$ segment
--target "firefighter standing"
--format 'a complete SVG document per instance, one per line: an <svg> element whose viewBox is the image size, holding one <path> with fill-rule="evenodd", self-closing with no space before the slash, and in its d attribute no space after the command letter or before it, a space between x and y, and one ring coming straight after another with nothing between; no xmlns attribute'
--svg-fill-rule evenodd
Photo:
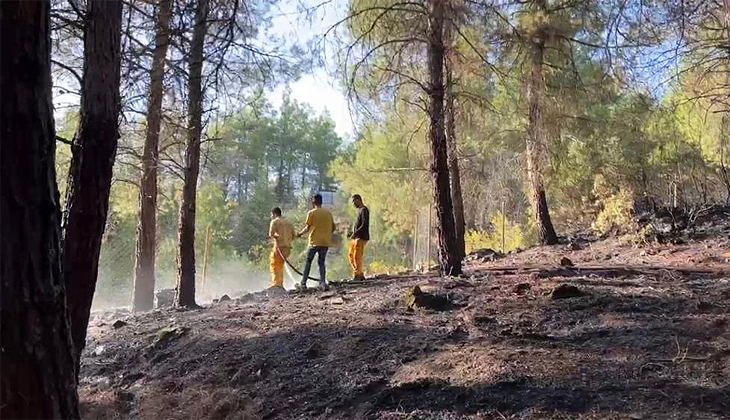
<svg viewBox="0 0 730 420"><path fill-rule="evenodd" d="M306 290L306 284L315 255L318 257L318 261L321 287L325 290L330 289L326 280L326 269L325 264L327 251L332 242L332 235L335 229L334 219L330 211L326 209L322 208L322 195L316 194L312 200L313 209L308 212L304 229L296 236L300 237L309 232L309 246L307 252L306 262L301 283L295 286L297 289Z"/></svg>
<svg viewBox="0 0 730 420"><path fill-rule="evenodd" d="M271 210L271 221L269 229L269 236L273 241L273 247L270 256L270 268L272 276L272 280L271 287L279 288L283 288L284 269L285 259L290 256L292 243L295 238L295 230L292 224L282 216L281 208L276 207Z"/></svg>
<svg viewBox="0 0 730 420"><path fill-rule="evenodd" d="M369 233L369 209L364 205L361 197L358 193L352 196L352 203L358 210L358 216L352 232L350 236L351 240L349 251L349 261L352 268L353 276L353 280L365 280L363 260L365 247L370 238Z"/></svg>

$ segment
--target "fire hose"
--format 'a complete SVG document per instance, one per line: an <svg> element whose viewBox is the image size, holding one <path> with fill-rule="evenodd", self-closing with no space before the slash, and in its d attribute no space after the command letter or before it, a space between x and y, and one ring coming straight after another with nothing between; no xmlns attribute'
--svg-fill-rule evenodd
<svg viewBox="0 0 730 420"><path fill-rule="evenodd" d="M278 254L291 269L300 276L304 277L304 274L301 272L290 263L289 260L285 257L281 251L278 246L275 246L276 251ZM310 280L320 282L320 279L307 276L307 279Z"/></svg>

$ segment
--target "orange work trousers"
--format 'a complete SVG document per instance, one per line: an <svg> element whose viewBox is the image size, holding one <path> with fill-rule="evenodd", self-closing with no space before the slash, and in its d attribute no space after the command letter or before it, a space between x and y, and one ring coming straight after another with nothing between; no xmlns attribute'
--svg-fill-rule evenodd
<svg viewBox="0 0 730 420"><path fill-rule="evenodd" d="M355 239L351 241L349 249L349 260L352 270L354 276L362 276L364 273L364 266L363 262L364 250L366 245L368 241L361 239Z"/></svg>
<svg viewBox="0 0 730 420"><path fill-rule="evenodd" d="M291 248L284 247L280 247L278 252L276 245L272 249L270 256L270 269L272 276L272 280L271 287L283 287L284 271L284 267L285 261L279 253L279 250L283 254L284 258L288 258L291 253Z"/></svg>

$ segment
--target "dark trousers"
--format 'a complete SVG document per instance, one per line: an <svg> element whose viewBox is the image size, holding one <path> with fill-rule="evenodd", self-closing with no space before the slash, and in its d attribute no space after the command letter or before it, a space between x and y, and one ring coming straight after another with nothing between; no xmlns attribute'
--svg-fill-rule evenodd
<svg viewBox="0 0 730 420"><path fill-rule="evenodd" d="M318 256L319 276L319 280L321 284L326 284L326 268L325 263L328 247L322 246L318 246L314 247L310 246L307 251L307 255L306 262L304 269L302 281L302 285L306 285L306 283L310 273L312 263L316 254Z"/></svg>

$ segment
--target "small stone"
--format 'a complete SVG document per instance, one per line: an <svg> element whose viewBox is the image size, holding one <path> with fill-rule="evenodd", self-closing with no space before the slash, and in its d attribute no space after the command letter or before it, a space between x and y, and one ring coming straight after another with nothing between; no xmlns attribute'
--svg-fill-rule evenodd
<svg viewBox="0 0 730 420"><path fill-rule="evenodd" d="M135 396L132 392L124 391L119 391L119 390L115 392L117 400L123 402L129 402L133 401Z"/></svg>
<svg viewBox="0 0 730 420"><path fill-rule="evenodd" d="M317 297L320 300L324 300L329 299L337 295L336 294L335 292L326 292Z"/></svg>
<svg viewBox="0 0 730 420"><path fill-rule="evenodd" d="M219 299L219 303L228 302L226 301L231 301L231 299L229 295L225 294Z"/></svg>
<svg viewBox="0 0 730 420"><path fill-rule="evenodd" d="M305 351L304 354L307 359L314 359L318 358L322 356L322 352L318 345L314 344Z"/></svg>
<svg viewBox="0 0 730 420"><path fill-rule="evenodd" d="M249 293L247 293L236 300L239 304L251 302L255 300L255 298L253 294Z"/></svg>
<svg viewBox="0 0 730 420"><path fill-rule="evenodd" d="M728 323L727 319L723 318L719 318L719 319L714 320L711 325L712 327L717 328L722 328L729 324Z"/></svg>
<svg viewBox="0 0 730 420"><path fill-rule="evenodd" d="M125 375L122 379L122 383L123 382L127 384L131 384L141 379L145 376L144 373L140 372L136 372Z"/></svg>
<svg viewBox="0 0 730 420"><path fill-rule="evenodd" d="M155 307L158 308L169 307L173 306L174 300L176 293L176 289L161 289L155 293Z"/></svg>
<svg viewBox="0 0 730 420"><path fill-rule="evenodd" d="M485 248L483 249L479 249L472 252L465 258L466 261L491 262L496 260L502 257L502 254L496 251L489 248Z"/></svg>
<svg viewBox="0 0 730 420"><path fill-rule="evenodd" d="M638 413L632 413L629 415L629 419L632 420L643 420L644 416Z"/></svg>
<svg viewBox="0 0 730 420"><path fill-rule="evenodd" d="M568 244L568 250L573 251L578 251L583 249L581 245L580 244L575 242L572 242Z"/></svg>
<svg viewBox="0 0 730 420"><path fill-rule="evenodd" d="M473 318L473 323L479 325L492 324L497 322L496 318L484 315L475 315Z"/></svg>
<svg viewBox="0 0 730 420"><path fill-rule="evenodd" d="M341 305L345 303L345 300L341 297L336 297L329 302L334 305Z"/></svg>
<svg viewBox="0 0 730 420"><path fill-rule="evenodd" d="M515 294L522 295L526 294L531 288L531 285L528 283L521 283L514 286L513 291Z"/></svg>
<svg viewBox="0 0 730 420"><path fill-rule="evenodd" d="M701 300L698 300L695 304L696 309L699 311L710 311L715 308L715 307L716 306L709 302Z"/></svg>
<svg viewBox="0 0 730 420"><path fill-rule="evenodd" d="M170 326L159 329L153 342L151 347L159 347L164 345L171 341L180 337L184 335L189 331L189 327Z"/></svg>
<svg viewBox="0 0 730 420"><path fill-rule="evenodd" d="M551 295L552 299L564 299L583 296L585 293L580 290L579 288L573 285L562 284L553 289Z"/></svg>
<svg viewBox="0 0 730 420"><path fill-rule="evenodd" d="M266 296L269 297L277 297L286 295L288 292L282 287L271 287L266 290Z"/></svg>
<svg viewBox="0 0 730 420"><path fill-rule="evenodd" d="M405 298L406 305L408 309L413 310L417 308L424 308L439 311L451 310L453 306L451 303L446 297L423 292L419 286L414 286L407 291Z"/></svg>
<svg viewBox="0 0 730 420"><path fill-rule="evenodd" d="M121 320L117 320L111 325L116 329L117 329L127 325L127 322Z"/></svg>
<svg viewBox="0 0 730 420"><path fill-rule="evenodd" d="M572 261L567 257L562 257L560 261L560 265L564 267L573 267L574 265Z"/></svg>

